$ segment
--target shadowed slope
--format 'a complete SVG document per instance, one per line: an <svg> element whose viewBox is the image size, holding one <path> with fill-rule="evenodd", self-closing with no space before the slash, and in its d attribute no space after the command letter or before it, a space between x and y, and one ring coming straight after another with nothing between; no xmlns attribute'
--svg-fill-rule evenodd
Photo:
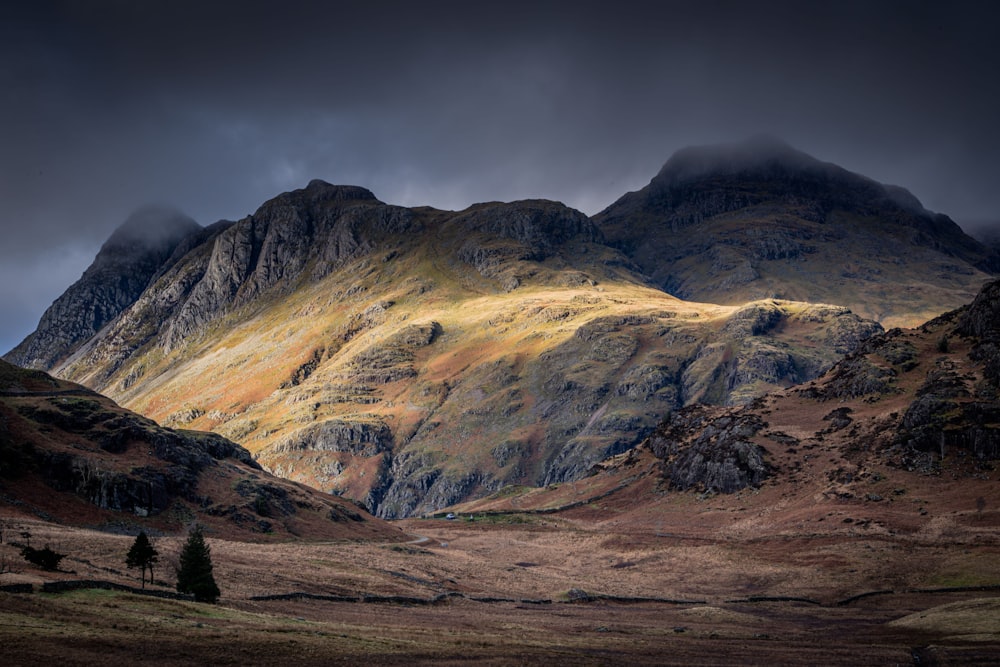
<svg viewBox="0 0 1000 667"><path fill-rule="evenodd" d="M43 315L36 330L4 357L10 362L24 367L48 369L63 360L137 299L185 239L197 235L201 229L199 225L178 211L155 207L146 207L136 212L112 234L83 276L52 304Z"/></svg>
<svg viewBox="0 0 1000 667"><path fill-rule="evenodd" d="M39 371L24 370L0 361L0 503L9 512L78 525L143 525L163 531L180 531L192 520L208 526L214 534L259 539L268 536L303 535L333 538L375 538L395 535L395 531L347 502L268 475L254 462L246 450L220 436L206 432L170 430L117 406L110 400L80 386L55 379Z"/></svg>

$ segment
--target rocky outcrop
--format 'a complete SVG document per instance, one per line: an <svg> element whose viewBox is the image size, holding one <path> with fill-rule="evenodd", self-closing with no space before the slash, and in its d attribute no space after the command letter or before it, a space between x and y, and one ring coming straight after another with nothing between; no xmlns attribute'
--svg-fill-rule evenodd
<svg viewBox="0 0 1000 667"><path fill-rule="evenodd" d="M920 452L931 452L943 458L954 452L970 455L978 460L988 461L1000 459L1000 403L1000 353L1000 281L987 284L966 309L940 317L939 322L956 322L953 335L969 338L972 345L968 358L980 368L981 377L959 371L958 365L946 355L950 348L948 333L939 336L937 348L941 355L935 361L902 418L897 442Z"/></svg>
<svg viewBox="0 0 1000 667"><path fill-rule="evenodd" d="M271 455L305 450L339 452L346 452L361 456L372 456L392 449L392 432L385 423L379 420L365 421L347 421L338 419L325 421L299 430L261 453L262 458Z"/></svg>
<svg viewBox="0 0 1000 667"><path fill-rule="evenodd" d="M770 475L770 467L765 461L765 451L750 439L767 425L753 412L718 411L700 406L694 406L675 413L647 440L647 446L663 463L663 476L672 488L682 491L692 489L713 493L734 493L747 487L758 487Z"/></svg>
<svg viewBox="0 0 1000 667"><path fill-rule="evenodd" d="M749 303L729 316L717 335L708 340L689 361L680 378L683 405L695 402L711 404L735 405L747 403L771 390L805 382L821 375L843 355L852 351L872 336L884 330L875 322L861 318L845 308L813 306L802 309L800 305L772 300ZM795 345L786 341L783 328L810 328L806 338L817 345Z"/></svg>
<svg viewBox="0 0 1000 667"><path fill-rule="evenodd" d="M335 186L315 179L306 188L283 194L266 203L252 215L231 226L214 238L204 272L185 299L171 316L164 339L170 347L231 309L246 304L272 289L290 290L297 280L307 273L314 280L321 278L345 263L371 252L379 240L389 235L414 232L418 226L417 219L409 209L382 204L367 189L351 186Z"/></svg>
<svg viewBox="0 0 1000 667"><path fill-rule="evenodd" d="M176 210L148 207L136 212L109 237L84 275L50 306L43 315L35 331L4 357L9 362L22 367L48 369L64 359L136 301L185 240L198 235L202 227Z"/></svg>
<svg viewBox="0 0 1000 667"><path fill-rule="evenodd" d="M475 495L483 495L498 489L504 484L490 475L476 469L464 471L443 468L438 457L427 453L405 451L391 461L391 465L384 470L384 482L382 488L374 489L369 499L371 511L381 518L394 519L430 512L455 504Z"/></svg>
<svg viewBox="0 0 1000 667"><path fill-rule="evenodd" d="M603 242L603 236L586 215L559 203L546 200L526 200L507 203L480 204L472 207L455 218L451 224L465 230L467 234L487 239L504 239L517 242L528 253L527 258L539 261L551 255L559 247L572 240L587 242Z"/></svg>
<svg viewBox="0 0 1000 667"><path fill-rule="evenodd" d="M1000 339L1000 281L994 281L983 287L983 288L962 315L958 324L957 331L960 335L970 336L985 340L980 342L988 342Z"/></svg>
<svg viewBox="0 0 1000 667"><path fill-rule="evenodd" d="M456 250L456 258L472 266L484 277L497 280L506 291L516 289L525 277L536 270L519 266L520 262L540 262L552 256L568 244L602 243L603 236L586 215L559 203L545 200L527 200L508 203L477 204L449 221L448 226L458 231L461 241ZM584 275L581 280L589 280Z"/></svg>

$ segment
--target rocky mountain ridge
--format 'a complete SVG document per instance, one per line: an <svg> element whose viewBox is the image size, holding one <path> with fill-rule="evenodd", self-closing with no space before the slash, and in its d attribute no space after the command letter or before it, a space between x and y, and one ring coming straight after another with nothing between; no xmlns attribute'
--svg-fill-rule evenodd
<svg viewBox="0 0 1000 667"><path fill-rule="evenodd" d="M742 405L767 392L815 378L882 327L842 306L766 298L726 306L682 301L665 292L647 277L634 247L610 240L608 216L592 218L556 202L540 200L479 204L458 212L385 205L364 189L313 181L305 188L277 196L247 218L190 234L152 276L146 289L114 319L50 366L56 374L101 390L131 408L167 424L215 431L245 445L269 471L359 500L380 517L399 517L427 511L514 484L547 484L580 478L597 461L635 446L670 413L691 404ZM932 276L918 308L953 308L965 288ZM887 275L884 290L906 291L908 276L897 284ZM66 308L87 311L87 300L67 297ZM636 213L637 227L651 220Z"/></svg>
<svg viewBox="0 0 1000 667"><path fill-rule="evenodd" d="M156 273L169 263L174 252L183 240L197 234L202 229L195 221L176 211L159 207L147 207L136 212L107 240L84 275L45 311L35 331L6 356L23 366L37 368L49 368L60 362L70 353L97 333L140 296Z"/></svg>

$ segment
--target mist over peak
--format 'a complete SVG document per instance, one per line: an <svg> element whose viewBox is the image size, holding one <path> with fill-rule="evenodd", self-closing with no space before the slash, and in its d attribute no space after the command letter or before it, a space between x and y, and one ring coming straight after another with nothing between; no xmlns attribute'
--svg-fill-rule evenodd
<svg viewBox="0 0 1000 667"><path fill-rule="evenodd" d="M882 184L866 176L852 172L834 163L822 161L792 146L783 140L772 135L758 134L745 141L686 147L674 153L650 182L651 187L658 191L685 185L709 177L747 176L778 181L806 178L817 183L839 184L860 192L867 192L869 196L885 199L906 210L920 214L929 215L920 200L904 187Z"/></svg>
<svg viewBox="0 0 1000 667"><path fill-rule="evenodd" d="M770 171L824 171L828 172L843 171L835 165L822 162L811 156L794 148L786 142L772 135L758 134L744 141L687 147L675 152L664 165L653 181L665 184L678 184L688 182L710 174L732 175L750 171L758 171L766 169Z"/></svg>
<svg viewBox="0 0 1000 667"><path fill-rule="evenodd" d="M165 204L146 204L136 210L115 230L102 247L102 252L114 248L137 245L153 248L172 243L201 228L197 222L175 207Z"/></svg>

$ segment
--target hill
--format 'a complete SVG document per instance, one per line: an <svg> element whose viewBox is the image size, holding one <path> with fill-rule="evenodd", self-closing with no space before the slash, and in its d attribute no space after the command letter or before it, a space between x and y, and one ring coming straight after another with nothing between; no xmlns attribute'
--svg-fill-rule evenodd
<svg viewBox="0 0 1000 667"><path fill-rule="evenodd" d="M245 449L218 435L194 431L175 431L123 409L110 400L79 385L55 379L39 371L25 370L0 361L0 504L7 515L116 530L154 529L161 532L180 532L193 521L203 524L214 534L256 540L301 535L350 539L395 536L397 532L349 503L265 473Z"/></svg>
<svg viewBox="0 0 1000 667"><path fill-rule="evenodd" d="M1000 265L997 252L969 236L946 216L927 211L913 195L899 187L885 185L814 158L770 137L757 137L740 144L686 148L672 156L644 189L627 194L593 218L611 245L622 250L654 284L683 299L723 304L739 304L765 297L843 305L886 326L913 326L968 302Z"/></svg>
<svg viewBox="0 0 1000 667"><path fill-rule="evenodd" d="M588 478L559 488L514 490L453 508L458 513L556 512L562 516L598 517L597 506L613 507L615 524L646 526L701 505L722 510L695 523L714 538L822 534L908 536L929 544L967 540L977 529L992 529L998 516L995 474L1000 448L1000 281L987 284L972 303L910 330L897 329L873 337L815 381L764 396L747 405L733 408L694 405L676 412L636 449L595 466Z"/></svg>

